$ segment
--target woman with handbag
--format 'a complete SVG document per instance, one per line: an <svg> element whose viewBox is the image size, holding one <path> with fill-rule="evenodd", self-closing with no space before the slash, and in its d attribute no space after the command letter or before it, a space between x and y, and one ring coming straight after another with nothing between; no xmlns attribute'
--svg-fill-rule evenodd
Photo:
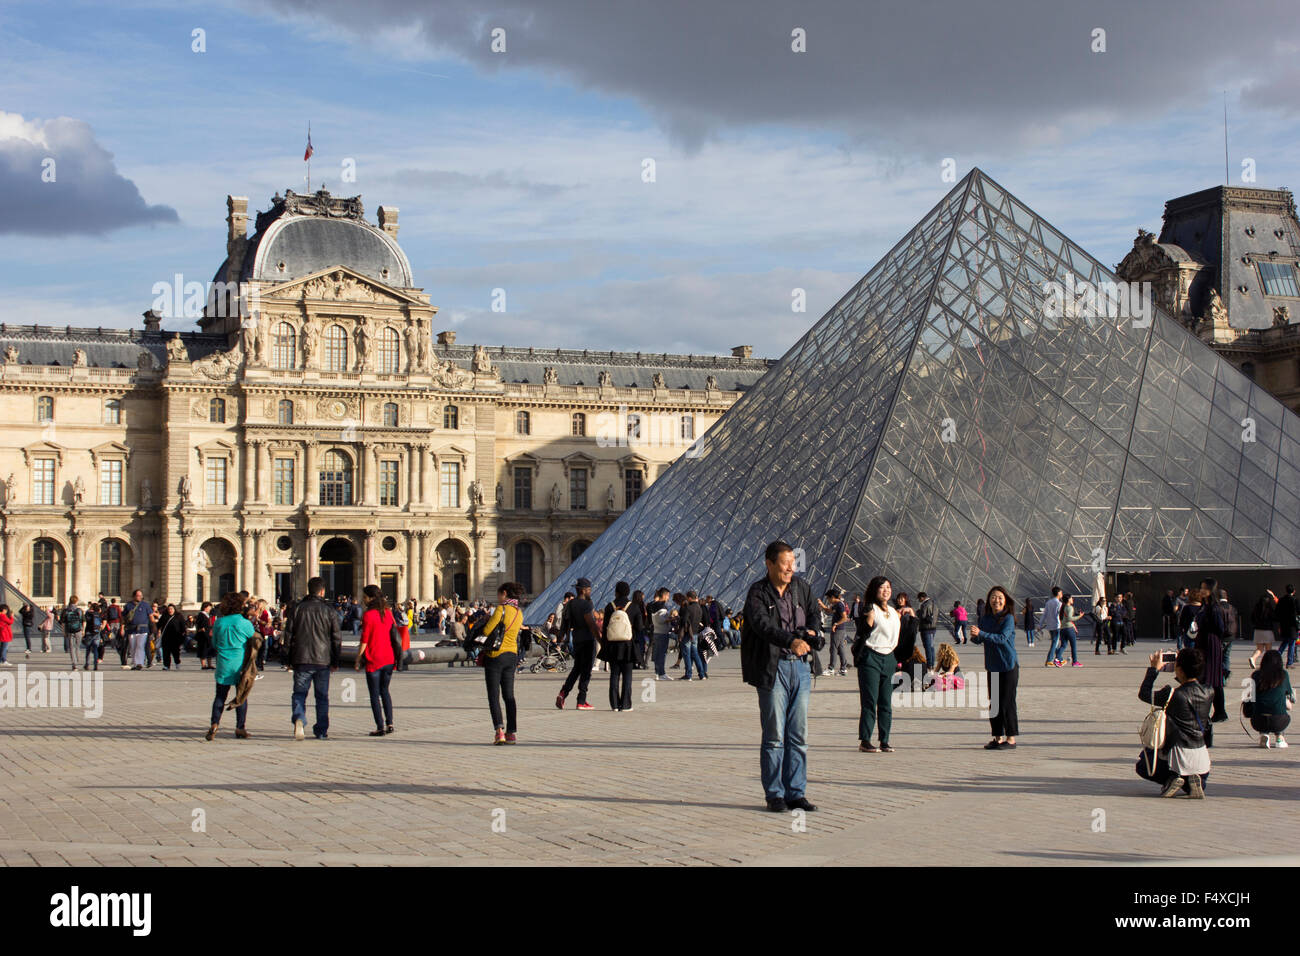
<svg viewBox="0 0 1300 956"><path fill-rule="evenodd" d="M393 733L393 705L389 689L395 665L395 654L400 647L400 636L395 633L397 629L393 615L381 590L376 585L366 585L363 590L364 612L361 619L362 625L361 640L355 665L358 670L365 665L367 686L376 727L369 735L375 737Z"/></svg>
<svg viewBox="0 0 1300 956"><path fill-rule="evenodd" d="M1011 597L1002 586L994 586L986 596L985 613L971 629L971 642L984 645L985 667L990 679L990 723L992 738L983 748L987 750L1015 749L1017 745L1018 723L1017 696L1019 670L1015 642L1015 628Z"/></svg>
<svg viewBox="0 0 1300 956"><path fill-rule="evenodd" d="M866 589L866 610L857 623L858 634L853 647L854 664L857 670L860 698L859 751L865 753L895 752L889 741L892 724L892 705L893 677L897 669L894 653L899 641L902 617L891 605L892 585L886 577L878 576L871 580ZM871 743L872 732L879 726L879 748Z"/></svg>
<svg viewBox="0 0 1300 956"><path fill-rule="evenodd" d="M609 700L613 712L632 711L632 670L637 654L634 639L643 631L643 620L640 612L630 597L630 585L625 581L618 581L615 586L615 599L604 609L603 641L597 657L610 665Z"/></svg>
<svg viewBox="0 0 1300 956"><path fill-rule="evenodd" d="M1139 691L1139 699L1153 708L1143 729L1144 743L1150 744L1137 759L1136 770L1138 775L1161 785L1160 797L1175 797L1180 790L1196 799L1203 799L1211 764L1204 733L1210 724L1212 692L1199 681L1204 665L1203 653L1193 647L1183 647L1172 664L1162 663L1162 651L1156 651L1150 656L1145 677ZM1174 670L1177 686L1168 686L1153 692L1154 682L1160 671ZM1158 727L1152 740L1146 741L1148 726Z"/></svg>
<svg viewBox="0 0 1300 956"><path fill-rule="evenodd" d="M255 636L254 626L243 614L243 598L236 592L230 592L221 600L213 626L211 640L215 658L215 692L210 724L204 739L210 741L215 738L230 691L239 684L245 661L247 642ZM236 738L247 739L249 735L246 729L247 701L236 707Z"/></svg>
<svg viewBox="0 0 1300 956"><path fill-rule="evenodd" d="M178 613L175 605L168 604L158 623L158 641L162 648L164 670L170 670L173 660L178 670L180 665L180 651L185 632L185 617Z"/></svg>
<svg viewBox="0 0 1300 956"><path fill-rule="evenodd" d="M506 581L498 590L498 604L481 631L485 639L482 653L489 707L494 726L494 745L516 744L517 710L514 687L518 655L518 636L523 617L517 602L525 591L521 584ZM504 699L504 721L501 707Z"/></svg>

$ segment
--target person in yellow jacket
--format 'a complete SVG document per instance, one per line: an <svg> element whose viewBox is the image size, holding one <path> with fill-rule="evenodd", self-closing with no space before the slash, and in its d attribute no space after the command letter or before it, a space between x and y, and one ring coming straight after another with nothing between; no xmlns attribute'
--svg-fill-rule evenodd
<svg viewBox="0 0 1300 956"><path fill-rule="evenodd" d="M498 604L484 627L484 636L494 637L498 628L503 628L502 643L498 649L484 654L484 669L489 705L495 733L494 745L516 744L517 714L514 686L518 653L518 637L523 618L518 599L525 593L521 584L506 581L498 590ZM504 722L499 698L504 698Z"/></svg>

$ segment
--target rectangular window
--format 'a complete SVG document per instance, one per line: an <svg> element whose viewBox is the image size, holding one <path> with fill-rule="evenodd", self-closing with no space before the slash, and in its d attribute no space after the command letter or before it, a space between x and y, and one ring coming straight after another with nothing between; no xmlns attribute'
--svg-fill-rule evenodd
<svg viewBox="0 0 1300 956"><path fill-rule="evenodd" d="M380 464L379 485L380 506L398 506L398 486L399 464L398 460L382 460Z"/></svg>
<svg viewBox="0 0 1300 956"><path fill-rule="evenodd" d="M460 477L460 464L455 462L442 462L441 467L441 506L445 508L459 508Z"/></svg>
<svg viewBox="0 0 1300 956"><path fill-rule="evenodd" d="M33 465L33 503L40 505L55 505L55 458L37 458Z"/></svg>
<svg viewBox="0 0 1300 956"><path fill-rule="evenodd" d="M1295 297L1300 296L1300 289L1298 289L1294 265L1287 263L1262 262L1258 263L1265 294L1269 295Z"/></svg>
<svg viewBox="0 0 1300 956"><path fill-rule="evenodd" d="M116 425L121 423L121 404L120 400L114 399L108 399L104 405L104 424Z"/></svg>
<svg viewBox="0 0 1300 956"><path fill-rule="evenodd" d="M515 467L513 471L514 483L514 505L515 509L532 510L532 467Z"/></svg>
<svg viewBox="0 0 1300 956"><path fill-rule="evenodd" d="M291 458L276 458L274 462L273 474L274 492L274 504L288 506L296 504L294 493L295 475L295 460Z"/></svg>
<svg viewBox="0 0 1300 956"><path fill-rule="evenodd" d="M122 505L123 462L119 460L107 460L100 463L100 505Z"/></svg>
<svg viewBox="0 0 1300 956"><path fill-rule="evenodd" d="M633 504L640 496L643 490L643 473L639 470L628 470L625 474L625 507L630 508Z"/></svg>
<svg viewBox="0 0 1300 956"><path fill-rule="evenodd" d="M570 510L587 510L587 470L582 468L575 468L570 470Z"/></svg>
<svg viewBox="0 0 1300 956"><path fill-rule="evenodd" d="M223 505L227 504L226 491L227 461L223 458L208 458L206 462L206 503L212 505Z"/></svg>

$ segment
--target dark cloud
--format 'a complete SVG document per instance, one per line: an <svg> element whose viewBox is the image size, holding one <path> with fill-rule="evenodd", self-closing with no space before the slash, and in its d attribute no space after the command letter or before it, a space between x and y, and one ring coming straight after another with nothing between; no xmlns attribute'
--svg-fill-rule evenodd
<svg viewBox="0 0 1300 956"><path fill-rule="evenodd" d="M850 141L959 155L963 148L1069 141L1115 119L1133 120L1217 100L1220 90L1250 87L1249 105L1290 111L1300 104L1300 89L1279 81L1293 60L1300 20L1288 0L1261 0L1243 8L1213 0L1099 0L1070 6L1033 0L918 2L699 0L550 0L542 5L528 0L371 0L270 0L270 7L318 28L324 18L367 43L382 23L385 36L404 29L435 54L452 54L487 70L532 68L602 93L636 97L681 142L693 148L727 127L776 123L832 132ZM490 52L490 33L496 26L506 30L506 53ZM807 53L791 52L791 31L797 27L807 31ZM1091 52L1093 29L1105 29L1106 52Z"/></svg>
<svg viewBox="0 0 1300 956"><path fill-rule="evenodd" d="M174 223L180 220L175 210L167 206L146 204L134 183L116 171L112 154L99 145L87 123L65 117L42 122L25 120L16 114L0 113L0 196L4 196L4 211L0 218L0 233L45 236L81 234L99 235L126 226L148 223Z"/></svg>

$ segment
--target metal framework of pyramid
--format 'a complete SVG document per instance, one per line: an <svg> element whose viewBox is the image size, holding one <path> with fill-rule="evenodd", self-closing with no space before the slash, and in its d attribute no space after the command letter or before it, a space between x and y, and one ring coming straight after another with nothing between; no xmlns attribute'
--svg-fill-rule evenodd
<svg viewBox="0 0 1300 956"><path fill-rule="evenodd" d="M1098 554L1110 570L1197 567L1300 568L1300 419L1157 308L1149 324L1124 316L1044 309L1044 283L1116 282L1116 276L978 170L973 170L788 352L784 357L533 602L525 621L538 626L577 577L591 578L598 600L611 596L617 579L644 590L693 588L736 607L762 571L766 543L781 538L802 551L802 573L819 594L832 584L857 592L876 574L889 575L896 591L923 589L942 602L981 596L995 583L1018 595L1043 595L1054 583L1078 592L1090 590Z"/></svg>

